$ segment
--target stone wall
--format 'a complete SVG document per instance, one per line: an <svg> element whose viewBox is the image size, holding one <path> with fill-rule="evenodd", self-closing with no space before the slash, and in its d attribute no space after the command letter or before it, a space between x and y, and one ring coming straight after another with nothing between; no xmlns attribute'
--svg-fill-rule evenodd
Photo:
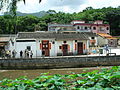
<svg viewBox="0 0 120 90"><path fill-rule="evenodd" d="M78 67L84 67L99 66L109 66L120 65L120 56L95 56L97 57L93 56L95 57L67 57L51 58L41 58L25 59L0 59L0 69L40 69L45 68L43 69L52 68L62 68L71 67L69 68Z"/></svg>

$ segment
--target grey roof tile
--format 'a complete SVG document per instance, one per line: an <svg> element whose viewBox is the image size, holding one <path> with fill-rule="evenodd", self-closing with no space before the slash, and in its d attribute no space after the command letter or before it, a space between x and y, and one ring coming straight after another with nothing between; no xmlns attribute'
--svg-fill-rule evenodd
<svg viewBox="0 0 120 90"><path fill-rule="evenodd" d="M89 38L88 37L96 36L96 34L90 33L57 33L53 32L55 33L51 32L53 33L49 32L22 32L18 33L18 35L17 39L30 39L35 38L33 39L40 38L38 39L42 38L43 40L43 38L48 39L52 39L53 38L57 40L88 40Z"/></svg>

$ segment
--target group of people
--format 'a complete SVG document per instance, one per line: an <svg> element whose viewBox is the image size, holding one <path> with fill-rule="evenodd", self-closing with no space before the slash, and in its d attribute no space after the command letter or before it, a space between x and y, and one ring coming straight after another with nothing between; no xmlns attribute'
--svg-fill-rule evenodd
<svg viewBox="0 0 120 90"><path fill-rule="evenodd" d="M10 58L11 56L11 51L9 50L2 50L1 53L1 57L4 58Z"/></svg>
<svg viewBox="0 0 120 90"><path fill-rule="evenodd" d="M3 50L1 54L1 57L4 58L15 58L17 53L14 49L12 52L9 50ZM22 50L19 52L20 58L32 58L33 54L32 50L25 49L23 52Z"/></svg>
<svg viewBox="0 0 120 90"><path fill-rule="evenodd" d="M23 52L21 49L20 54L20 58L23 58L23 53L24 53L24 57L27 58L32 58L33 54L32 50L25 49L25 51Z"/></svg>

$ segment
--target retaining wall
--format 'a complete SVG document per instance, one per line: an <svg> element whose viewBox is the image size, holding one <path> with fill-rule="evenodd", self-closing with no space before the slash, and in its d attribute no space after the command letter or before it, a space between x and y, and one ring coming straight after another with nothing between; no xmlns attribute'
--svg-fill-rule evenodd
<svg viewBox="0 0 120 90"><path fill-rule="evenodd" d="M97 57L93 56L95 57L68 57L52 58L41 58L25 59L0 59L0 69L40 69L44 68L44 69L48 68L46 69L51 68L62 68L71 67L69 68L76 67L84 67L99 66L109 66L120 65L120 56L95 56Z"/></svg>

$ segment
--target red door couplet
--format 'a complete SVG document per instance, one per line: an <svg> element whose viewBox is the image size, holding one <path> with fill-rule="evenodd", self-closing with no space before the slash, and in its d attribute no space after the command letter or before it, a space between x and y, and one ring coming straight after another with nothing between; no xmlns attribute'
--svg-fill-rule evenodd
<svg viewBox="0 0 120 90"><path fill-rule="evenodd" d="M49 56L49 41L47 40L43 40L42 43L42 55L47 56Z"/></svg>

